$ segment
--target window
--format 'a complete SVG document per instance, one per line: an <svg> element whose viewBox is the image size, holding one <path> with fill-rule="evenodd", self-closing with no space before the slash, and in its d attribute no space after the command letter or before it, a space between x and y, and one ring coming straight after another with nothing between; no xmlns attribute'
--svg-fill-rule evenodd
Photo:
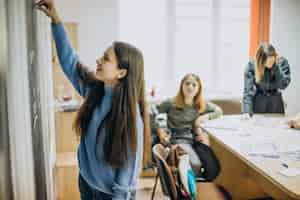
<svg viewBox="0 0 300 200"><path fill-rule="evenodd" d="M249 30L250 1L232 0L168 0L140 1L139 0L127 2L120 1L119 32L119 39L127 41L136 45L143 50L145 59L145 70L148 89L154 86L158 88L158 92L161 97L168 96L173 96L176 92L180 80L184 74L192 72L198 74L201 78L204 84L205 93L210 94L238 96L242 96L243 80L243 71L248 60Z"/></svg>

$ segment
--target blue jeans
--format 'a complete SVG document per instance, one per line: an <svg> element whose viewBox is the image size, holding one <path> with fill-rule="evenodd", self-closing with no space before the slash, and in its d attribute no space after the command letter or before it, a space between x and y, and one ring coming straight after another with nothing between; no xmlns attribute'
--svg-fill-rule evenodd
<svg viewBox="0 0 300 200"><path fill-rule="evenodd" d="M78 180L80 195L80 199L83 200L111 200L112 198L112 196L108 194L102 192L94 189L88 185L88 184L80 174L79 176L79 180ZM130 200L135 200L135 192L132 192L132 194Z"/></svg>

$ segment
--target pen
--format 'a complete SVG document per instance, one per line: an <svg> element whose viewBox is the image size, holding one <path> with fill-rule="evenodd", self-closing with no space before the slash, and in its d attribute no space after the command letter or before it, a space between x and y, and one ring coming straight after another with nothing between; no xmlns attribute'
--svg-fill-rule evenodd
<svg viewBox="0 0 300 200"><path fill-rule="evenodd" d="M288 168L288 165L286 163L282 163L282 166L286 168Z"/></svg>

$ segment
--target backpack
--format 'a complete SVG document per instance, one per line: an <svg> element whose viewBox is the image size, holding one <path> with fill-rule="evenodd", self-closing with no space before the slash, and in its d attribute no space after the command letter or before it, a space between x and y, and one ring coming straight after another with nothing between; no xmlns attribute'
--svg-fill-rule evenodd
<svg viewBox="0 0 300 200"><path fill-rule="evenodd" d="M163 193L171 198L171 200L196 200L196 190L197 192L196 185L195 176L191 168L189 161L188 154L181 148L177 145L170 145L165 147L161 144L156 144L153 148L153 153L156 165L157 165L157 173L151 199L153 200L155 194L158 178L159 176L161 184Z"/></svg>

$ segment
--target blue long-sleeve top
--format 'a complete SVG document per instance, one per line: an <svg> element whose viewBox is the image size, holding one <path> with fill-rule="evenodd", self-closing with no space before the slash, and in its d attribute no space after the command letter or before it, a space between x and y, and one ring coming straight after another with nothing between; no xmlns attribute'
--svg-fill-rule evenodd
<svg viewBox="0 0 300 200"><path fill-rule="evenodd" d="M255 60L250 60L247 65L244 75L244 83L243 98L242 113L253 113L253 102L254 98L257 93L267 93L271 91L275 91L282 90L288 87L291 80L290 70L290 66L287 59L281 56L278 61L273 65L274 66L270 69L265 68L264 75L259 83L256 83L255 78Z"/></svg>
<svg viewBox="0 0 300 200"><path fill-rule="evenodd" d="M141 167L143 152L143 121L140 114L139 109L137 109L137 131L138 135L137 142L137 151L130 153L127 161L123 167L114 170L104 159L104 154L103 149L105 136L107 132L105 124L103 121L105 117L111 109L112 101L113 88L105 86L104 91L104 95L101 103L98 104L94 110L87 129L81 138L78 150L78 157L80 174L91 187L97 190L111 195L113 200L119 199L117 200L129 199L131 191L135 190L136 181L141 171ZM61 23L57 24L52 24L52 30L59 60L63 71L79 94L83 97L87 96L90 90L90 86L85 84L80 80L79 71L77 68L79 61L78 57L72 48L63 25ZM101 124L101 128L99 131L98 128Z"/></svg>

